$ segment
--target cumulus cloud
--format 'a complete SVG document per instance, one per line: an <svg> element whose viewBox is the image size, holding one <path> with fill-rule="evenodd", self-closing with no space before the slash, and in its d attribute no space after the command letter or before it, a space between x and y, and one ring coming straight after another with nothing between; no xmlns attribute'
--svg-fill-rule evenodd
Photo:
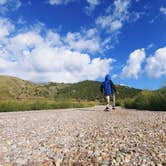
<svg viewBox="0 0 166 166"><path fill-rule="evenodd" d="M47 33L46 42L51 46L62 46L63 42L61 39L61 37L58 33L51 30L48 30Z"/></svg>
<svg viewBox="0 0 166 166"><path fill-rule="evenodd" d="M23 30L19 31L15 30L15 33L11 35L13 29L9 27L15 27L12 23L8 21L9 25L6 32L4 31L0 41L0 74L10 75L37 82L46 82L50 81L59 82L76 82L88 79L94 80L100 77L105 77L103 76L111 70L110 65L114 60L110 58L92 58L88 52L92 52L100 46L95 46L95 41L92 40L92 38L96 33L95 29L84 30L84 32L78 33L73 33L62 36L60 34L53 30L44 29L44 31L35 28L27 30ZM86 36L80 36L86 32ZM70 40L73 44L69 45ZM74 46L78 41L78 45ZM42 28L41 26L38 27Z"/></svg>
<svg viewBox="0 0 166 166"><path fill-rule="evenodd" d="M166 47L165 47L158 49L153 56L152 56L148 58L147 59L147 63L145 69L147 73L150 77L155 77L157 78L161 76L165 76L166 74Z"/></svg>
<svg viewBox="0 0 166 166"><path fill-rule="evenodd" d="M100 40L96 33L97 33L97 30L95 29L89 29L89 30L81 32L82 33L70 33L72 32L67 33L65 40L65 41L70 48L75 50L80 51L95 52L100 51Z"/></svg>
<svg viewBox="0 0 166 166"><path fill-rule="evenodd" d="M138 76L141 70L141 66L144 61L146 56L145 53L144 49L138 49L136 50L130 54L129 58L127 62L126 66L123 67L121 77L122 75L122 78L130 77L134 77L134 78L138 79Z"/></svg>

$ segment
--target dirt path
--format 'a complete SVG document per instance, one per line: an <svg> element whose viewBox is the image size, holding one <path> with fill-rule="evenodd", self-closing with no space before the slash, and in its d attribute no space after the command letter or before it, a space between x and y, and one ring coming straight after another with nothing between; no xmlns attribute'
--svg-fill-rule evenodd
<svg viewBox="0 0 166 166"><path fill-rule="evenodd" d="M0 113L0 165L41 165L45 166L50 165L67 165L65 166L73 165L77 166L78 165L101 165L105 166L110 165L159 165L166 165L166 112L153 112L129 110L118 108L114 111L104 113L102 105L92 108L59 110L39 111L4 113Z"/></svg>

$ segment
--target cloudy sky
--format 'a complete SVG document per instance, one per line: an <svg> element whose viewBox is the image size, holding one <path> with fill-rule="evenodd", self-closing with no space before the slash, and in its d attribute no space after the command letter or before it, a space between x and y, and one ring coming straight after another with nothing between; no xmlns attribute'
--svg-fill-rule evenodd
<svg viewBox="0 0 166 166"><path fill-rule="evenodd" d="M166 0L153 0L153 4L148 0L0 0L0 74L14 76L35 82L76 82L84 80L95 80L102 81L105 75L109 73L113 81L118 84L122 84L138 88L149 89L156 89L161 87L166 80Z"/></svg>

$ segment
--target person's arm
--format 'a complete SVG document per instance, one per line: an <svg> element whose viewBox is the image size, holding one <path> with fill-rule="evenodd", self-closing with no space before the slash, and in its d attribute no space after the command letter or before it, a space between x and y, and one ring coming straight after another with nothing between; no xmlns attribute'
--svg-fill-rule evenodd
<svg viewBox="0 0 166 166"><path fill-rule="evenodd" d="M116 92L116 87L112 81L111 79L110 82L111 86L113 90L113 92L117 93Z"/></svg>

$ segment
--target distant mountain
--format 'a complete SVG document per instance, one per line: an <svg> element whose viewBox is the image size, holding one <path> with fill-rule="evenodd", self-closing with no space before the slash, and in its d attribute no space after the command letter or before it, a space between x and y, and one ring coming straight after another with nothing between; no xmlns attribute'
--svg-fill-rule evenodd
<svg viewBox="0 0 166 166"><path fill-rule="evenodd" d="M86 81L70 84L59 83L55 83L51 82L46 84L37 84L27 81L15 77L5 76L0 76L0 99L10 99L31 98L47 98L60 100L63 99L73 99L77 100L98 101L102 101L103 99L103 95L101 94L99 89L100 87L101 82L93 81ZM131 98L135 96L139 93L141 92L141 90L125 86L120 85L116 85L117 89L117 99Z"/></svg>

